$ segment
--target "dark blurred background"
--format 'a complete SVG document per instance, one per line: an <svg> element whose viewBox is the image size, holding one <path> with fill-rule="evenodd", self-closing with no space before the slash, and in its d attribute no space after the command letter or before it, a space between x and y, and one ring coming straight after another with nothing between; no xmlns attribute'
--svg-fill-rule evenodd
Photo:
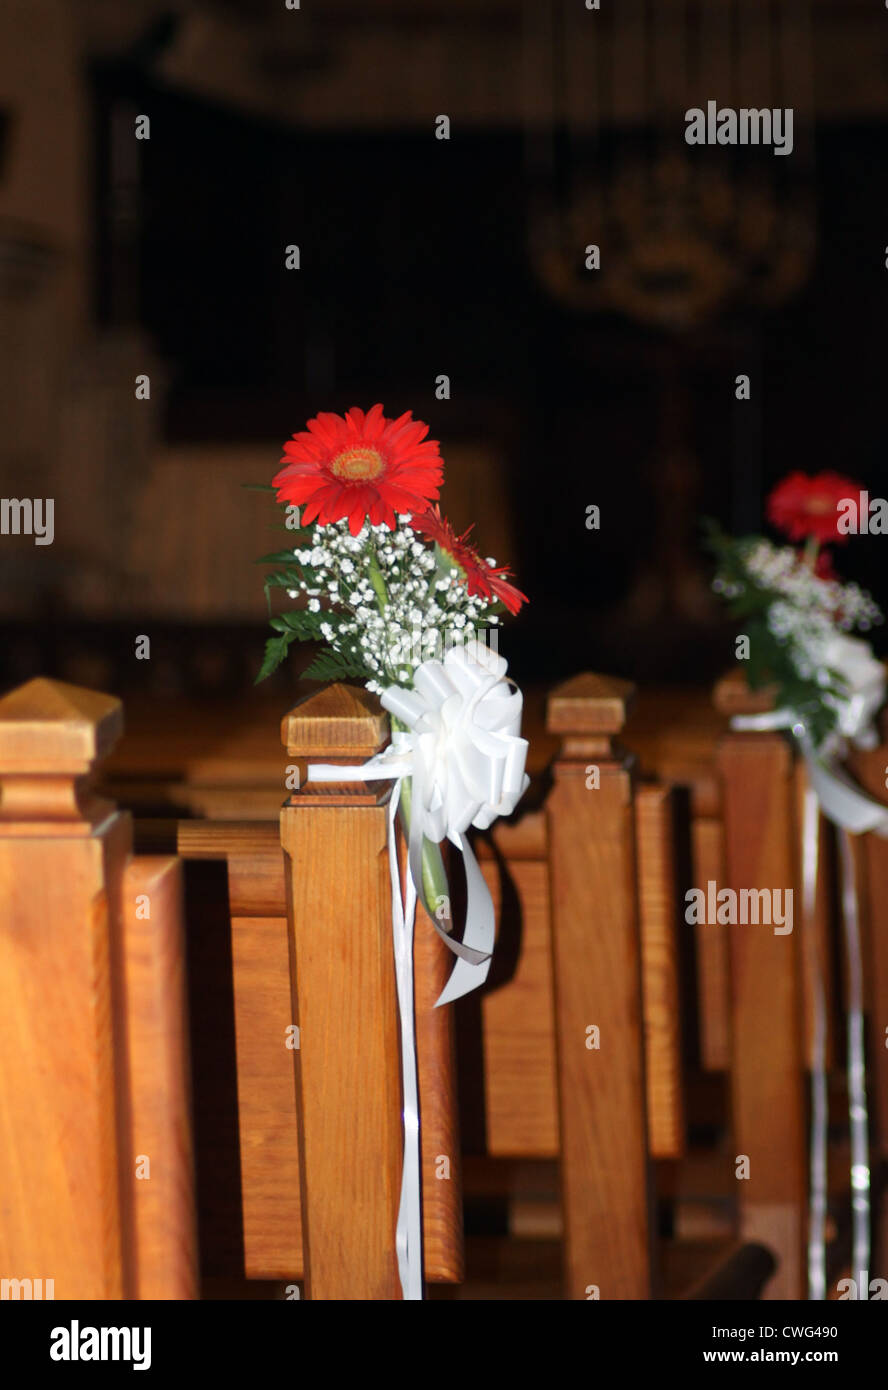
<svg viewBox="0 0 888 1390"><path fill-rule="evenodd" d="M3 301L1 495L55 497L55 544L37 548L29 536L0 536L0 679L5 687L39 672L122 693L235 694L251 687L266 632L258 554L278 547L271 499L240 484L271 480L283 441L316 412L382 402L392 416L408 408L428 422L448 464L442 506L459 527L474 521L482 551L512 565L531 602L505 640L515 675L536 685L590 667L656 683L705 684L731 657L731 630L709 594L709 563L698 542L702 513L740 531L761 527L765 492L788 470L838 469L885 496L883 333L888 305L888 186L883 174L888 108L888 14L858 0L624 0L594 12L577 0L314 0L293 11L281 0L6 0L0 19L0 285ZM718 105L794 108L793 153L684 144L686 108ZM857 537L839 553L837 566L888 603L881 537ZM135 660L135 636L151 635L152 661ZM750 376L751 400L735 399L735 377ZM135 399L137 375L150 376L150 400ZM600 531L585 528L589 504L601 508ZM600 270L585 267L588 245L600 246ZM300 269L285 269L287 246L299 246ZM134 138L141 115L150 117L150 139Z"/></svg>

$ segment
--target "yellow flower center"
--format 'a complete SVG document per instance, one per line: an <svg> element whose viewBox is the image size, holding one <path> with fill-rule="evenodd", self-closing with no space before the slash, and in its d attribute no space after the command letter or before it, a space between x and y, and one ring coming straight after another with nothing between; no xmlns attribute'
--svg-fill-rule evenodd
<svg viewBox="0 0 888 1390"><path fill-rule="evenodd" d="M334 475L346 481L371 481L383 472L385 465L383 458L377 450L371 447L357 446L343 451L330 462L330 469Z"/></svg>

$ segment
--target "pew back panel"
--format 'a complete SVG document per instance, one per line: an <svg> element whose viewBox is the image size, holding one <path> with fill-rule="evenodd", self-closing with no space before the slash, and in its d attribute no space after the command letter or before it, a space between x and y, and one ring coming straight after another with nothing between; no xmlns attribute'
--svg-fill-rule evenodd
<svg viewBox="0 0 888 1390"><path fill-rule="evenodd" d="M185 952L181 861L174 858L143 856L129 859L122 874L120 895L127 1019L129 1151L133 1174L133 1214L136 1267L134 1296L140 1299L194 1299L198 1286L193 1143L185 971Z"/></svg>

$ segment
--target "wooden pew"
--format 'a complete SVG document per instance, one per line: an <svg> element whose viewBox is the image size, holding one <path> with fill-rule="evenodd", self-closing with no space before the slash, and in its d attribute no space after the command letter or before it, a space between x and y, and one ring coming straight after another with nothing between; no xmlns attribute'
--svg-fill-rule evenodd
<svg viewBox="0 0 888 1390"><path fill-rule="evenodd" d="M561 1155L566 1237L566 1290L571 1297L651 1297L659 1287L652 1247L648 1158L679 1153L683 1146L669 794L634 782L631 763L615 744L632 691L623 683L586 675L555 692L549 706L550 729L563 742L545 809L496 826L484 873L498 894L503 863L524 915L524 942L516 974L485 996L482 1005L490 1151L515 1155ZM392 1231L400 1141L387 885L380 836L386 794L377 787L311 785L291 798L279 825L178 822L179 857L225 863L228 901L207 939L231 958L236 1050L224 1085L237 1089L243 1270L252 1278L306 1279L312 1297L396 1297L392 1245L353 1229L354 1249L343 1243L357 1200L370 1202L367 1230ZM427 922L416 927L420 1084L424 1110L424 1207L427 1278L453 1282L462 1274L458 1155L453 1086L451 1010L430 1010L449 962ZM127 1080L114 1104L116 1128L141 1109L168 1145L188 1087L175 1085L173 1110L158 1103L157 1074L187 1076L187 1038L180 980L147 996L139 1014L139 968L127 965L112 974L124 1019L105 1050ZM333 687L299 706L283 723L288 760L359 761L377 751L386 734L377 709L361 692ZM135 858L119 916L131 926L106 926L110 956L144 920L126 906L147 893L152 902L152 929L132 947L133 962L149 959L155 983L175 958L163 941L181 940L181 922L163 936L153 904L172 922L177 865ZM21 793L14 726L31 718L17 691L0 710L0 750L7 728L11 762L0 765L7 823L27 840L29 798ZM190 1224L179 1213L194 1197L187 1179L153 1212L139 1192L125 1206L145 1210L143 1250L170 1213L168 1245ZM65 698L105 730L91 754L91 769L111 742L105 698L68 690ZM192 980L192 1035L215 1025L218 999L202 1002ZM120 1288L152 1288L138 1261L121 1256ZM54 746L40 761L43 791L54 786ZM166 1287L195 1290L193 1216L189 1239L191 1282L168 1280ZM94 830L104 836L127 819L114 812ZM131 1152L150 1154L150 1144L131 1136ZM367 1172L389 1175L367 1194ZM361 883L357 912L346 885ZM31 736L45 743L45 726Z"/></svg>
<svg viewBox="0 0 888 1390"><path fill-rule="evenodd" d="M93 793L95 769L121 731L120 701L53 681L36 679L0 700L0 1046L7 1063L0 1071L0 1166L5 1182L0 1227L0 1270L14 1280L41 1281L55 1299L193 1298L197 1290L187 1038L185 1023L180 865L171 858L133 858L130 818Z"/></svg>
<svg viewBox="0 0 888 1390"><path fill-rule="evenodd" d="M186 1018L181 863L177 858L132 855L131 819L91 791L96 767L120 732L122 713L118 700L40 679L0 700L0 881L5 909L0 935L4 1054L21 1060L0 1079L0 1154L14 1202L4 1205L0 1231L0 1265L13 1279L51 1281L57 1298L190 1298L198 1292L188 1038L219 1030L221 1000L192 987L193 1013ZM381 796L356 787L305 794L294 825L288 807L271 840L253 825L220 841L208 827L191 827L190 857L226 859L229 899L215 939L220 955L231 950L237 1035L236 1063L222 1085L239 1091L247 1274L304 1280L315 1298L394 1297L394 1208L400 1169L400 1109L387 880L379 850ZM417 947L418 1049L427 1112L424 1138L426 1259L429 1277L459 1278L461 1254L459 1171L448 1011L430 1011L445 971L436 935L424 932ZM361 704L360 691L318 695L295 715L293 756L297 756L300 728L313 756L336 757L351 738L351 756L374 752L383 733L380 718ZM295 989L284 899L285 877L296 877L290 948L300 964L301 989ZM303 1082L301 1111L294 1090L294 1059ZM376 953L376 980L368 970L368 950ZM336 805L336 825L320 827ZM349 845L343 819L356 827Z"/></svg>
<svg viewBox="0 0 888 1390"><path fill-rule="evenodd" d="M634 920L639 935L644 1026L644 1065L621 1080L638 1102L638 1074L644 1076L645 1116L637 1125L646 1129L648 1157L681 1157L683 1140L674 917L675 887L670 852L670 797L661 785L639 785L613 741L625 716L629 692L616 684L582 678L551 699L550 729L562 740L561 769L548 805L494 826L488 851L479 843L485 875L503 911L503 936L509 911L521 917L521 951L508 979L492 982L481 1003L487 1152L514 1159L563 1157L566 1193L579 1193L590 1202L565 1202L569 1247L596 1246L591 1226L596 1182L606 1192L607 1171L588 1181L588 1157L582 1141L576 1147L576 1179L571 1188L571 1148L562 1151L556 1076L561 1075L562 1095L585 1074L577 1067L565 1078L572 1032L555 986L560 976L573 985L593 933L566 928L553 933L552 824L560 818L580 855L588 833L617 843L608 853L632 857L639 881L636 906L612 893L620 879L591 858L578 890L591 903L589 883L602 882L606 896L588 919ZM736 1140L722 1159L725 1191L737 1194L740 1237L757 1235L779 1258L767 1295L781 1298L803 1290L803 1241L806 1194L804 1114L812 1028L811 988L796 929L791 938L752 939L749 930L700 926L696 932L704 1064L728 1073ZM721 886L796 887L796 920L801 919L796 840L802 775L782 734L727 734L718 754L695 747L691 834L695 885L713 879ZM234 915L254 971L268 951L260 942L260 920L283 922L283 899L270 903L267 881L254 898L236 887L248 865L247 828L179 822L180 853L200 858L213 836L228 861ZM867 836L860 847L861 896L867 907L873 984L871 1067L881 1077L885 968L881 922L883 842ZM263 1217L258 1218L246 1268L255 1275L285 1272L262 1251L282 1183L262 1136L250 1138L250 1117L240 1137L244 1172L257 1163L269 1175ZM591 830L595 791L585 788L586 769L595 764L608 788L631 788L635 813ZM822 947L830 938L828 837L822 827L821 871L812 927ZM646 1296L660 1288L646 1228L625 1276ZM647 1173L637 1164L619 1210L630 1225L646 1205ZM724 716L761 707L733 682L715 696ZM253 981L237 966L235 975L246 1015L262 1016ZM879 750L871 756L869 778L878 795L888 758ZM277 854L275 829L254 827L273 863ZM271 1095L257 1106L269 1124L281 1110ZM750 1179L734 1177L736 1155L750 1158ZM674 740L665 749L664 771L682 756ZM762 1095L780 1125L763 1126ZM886 1130L875 1088L881 1153ZM247 1192L262 1192L263 1184L245 1180L245 1226ZM608 966L626 979L626 956ZM286 1066L278 1073L278 1097L286 1086ZM278 976L283 981L283 955L278 934ZM831 1032L828 1041L834 1058L842 1052ZM295 1148L296 1132L291 1123L288 1142Z"/></svg>
<svg viewBox="0 0 888 1390"><path fill-rule="evenodd" d="M292 796L278 823L178 821L176 850L185 861L225 861L231 922L217 921L216 931L231 931L244 1271L252 1279L305 1279L310 1297L358 1299L397 1296L393 1243L401 1151L397 1011L393 990L390 895L385 857L385 807L390 784L304 785L307 761L362 761L388 738L387 724L364 692L339 685L314 695L283 719L282 732L289 757L301 766L303 789ZM461 1194L450 1010L431 1009L445 979L449 956L420 910L416 943L417 1034L423 1127L424 1268L429 1281L458 1281L462 1272ZM388 1173L372 1223L366 1217L367 1194L348 1182L349 1172L374 1186L377 1173ZM320 1251L336 1251L332 1269L320 1254L312 1277L307 1225ZM313 1125L321 1132L307 1162L299 1158ZM342 1230L352 1230L362 1248L351 1250ZM365 1215L359 1224L350 1215L358 1199ZM329 1116L350 1118L347 1124L328 1125ZM370 1251L384 1262L384 1270L372 1266ZM293 1088L295 1064L302 1102ZM373 947L375 966L362 953Z"/></svg>
<svg viewBox="0 0 888 1390"><path fill-rule="evenodd" d="M650 1240L646 1113L656 1156L676 1156L683 1144L669 796L661 787L634 787L625 757L612 747L631 692L623 683L585 676L553 694L550 725L565 743L556 774L581 791L576 805L561 806L554 791L546 809L494 827L490 849L479 840L484 872L499 907L505 874L521 918L521 951L512 978L485 993L481 1004L488 1153L542 1159L561 1152L567 1229L576 1297L594 1283L604 1297L649 1297L654 1287ZM234 990L238 1013L237 1068L244 1096L239 1117L246 1272L255 1278L302 1271L295 1242L300 1228L296 1125L283 1119L287 1058L264 1056L261 1071L251 1020L272 1008L282 1029L288 984L282 942L285 909L275 826L178 822L177 851L185 858L226 858L232 918ZM452 1045L452 1011L429 1008L449 962L427 923L418 922L416 943L419 990L418 1017L424 1149L424 1202L427 1277L452 1282L460 1276L458 1162L447 1185L432 1175L441 1158L456 1154L451 1095L446 1086ZM292 942L297 959L300 929L320 936L314 919L321 906L332 914L324 938L356 930L342 902L335 901L330 885L346 887L350 813L382 805L376 788L308 785L283 812L284 841L291 844L292 901L300 908ZM303 768L307 759L359 761L375 752L385 734L376 705L359 691L337 686L301 704L283 723L288 752ZM621 1139L593 1145L598 1157L591 1180L587 1132L562 1147L558 1104L559 1047L568 1135L585 1105L591 1110L585 1122ZM376 959L388 961L388 889L380 880L377 847L372 881L360 894L361 905L379 913ZM595 1026L610 1036L610 1054L601 1060L612 1089L601 1085L600 1048L590 1048L588 1009L600 1009ZM322 999L336 984L309 952L310 990ZM588 978L574 1005L555 1003L554 981L576 982ZM641 988L645 994L647 1089L640 1054ZM587 790L592 756L604 786ZM638 929L646 946L644 981L639 968ZM561 893L560 941L553 905ZM641 871L640 893L635 892L636 854ZM297 1062L310 1073L303 1043ZM342 1155L330 1159L326 1170L337 1170ZM337 847L330 864L323 846ZM551 850L564 841L560 862ZM636 1156L628 1162L624 1139ZM305 839L291 841L301 825Z"/></svg>

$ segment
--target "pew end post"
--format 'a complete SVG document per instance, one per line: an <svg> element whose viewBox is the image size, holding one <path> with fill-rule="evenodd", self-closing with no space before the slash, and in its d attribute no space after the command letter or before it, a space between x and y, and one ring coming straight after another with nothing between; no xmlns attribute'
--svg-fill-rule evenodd
<svg viewBox="0 0 888 1390"><path fill-rule="evenodd" d="M198 1289L193 1160L183 974L184 957L180 870L176 859L132 857L132 822L93 791L97 768L122 732L122 708L118 699L39 677L0 699L0 892L5 908L0 925L0 1051L16 1063L0 1072L0 1160L7 1197L0 1233L0 1267L14 1279L51 1281L55 1299L194 1298Z"/></svg>
<svg viewBox="0 0 888 1390"><path fill-rule="evenodd" d="M315 1299L400 1300L395 1242L403 1147L397 1001L395 987L387 842L389 783L310 783L304 777L308 762L359 763L381 750L389 739L388 718L366 690L336 684L318 692L296 706L282 721L282 739L300 771L300 787L281 809L281 843L284 851L294 1024L298 1029L298 1047L294 1051L299 1137L304 1273L307 1297ZM463 1270L460 1169L456 1108L452 1008L432 1008L448 969L449 954L434 934L419 907L415 935L415 1017L420 1091L424 1266L428 1280L459 1283Z"/></svg>
<svg viewBox="0 0 888 1390"><path fill-rule="evenodd" d="M628 682L585 673L557 688L548 699L547 730L563 737L546 810L550 860L552 932L563 1203L565 1211L565 1280L568 1299L648 1299L652 1293L651 1196L648 1165L639 927L635 887L635 828L631 764L613 740L622 728L635 690Z"/></svg>
<svg viewBox="0 0 888 1390"><path fill-rule="evenodd" d="M732 1058L731 1073L733 1135L737 1162L747 1166L738 1173L739 1237L746 1242L760 1241L777 1255L777 1271L764 1288L765 1299L790 1299L804 1297L804 1219L807 1208L805 1099L804 986L801 938L806 931L816 948L817 921L804 922L800 911L796 919L803 929L781 934L765 925L735 922L725 928L729 935ZM726 886L733 890L796 890L798 882L797 841L798 782L792 750L781 731L730 732L724 734L716 756L723 790ZM716 683L713 702L723 715L761 714L775 707L771 690L750 691L741 672L734 672Z"/></svg>

